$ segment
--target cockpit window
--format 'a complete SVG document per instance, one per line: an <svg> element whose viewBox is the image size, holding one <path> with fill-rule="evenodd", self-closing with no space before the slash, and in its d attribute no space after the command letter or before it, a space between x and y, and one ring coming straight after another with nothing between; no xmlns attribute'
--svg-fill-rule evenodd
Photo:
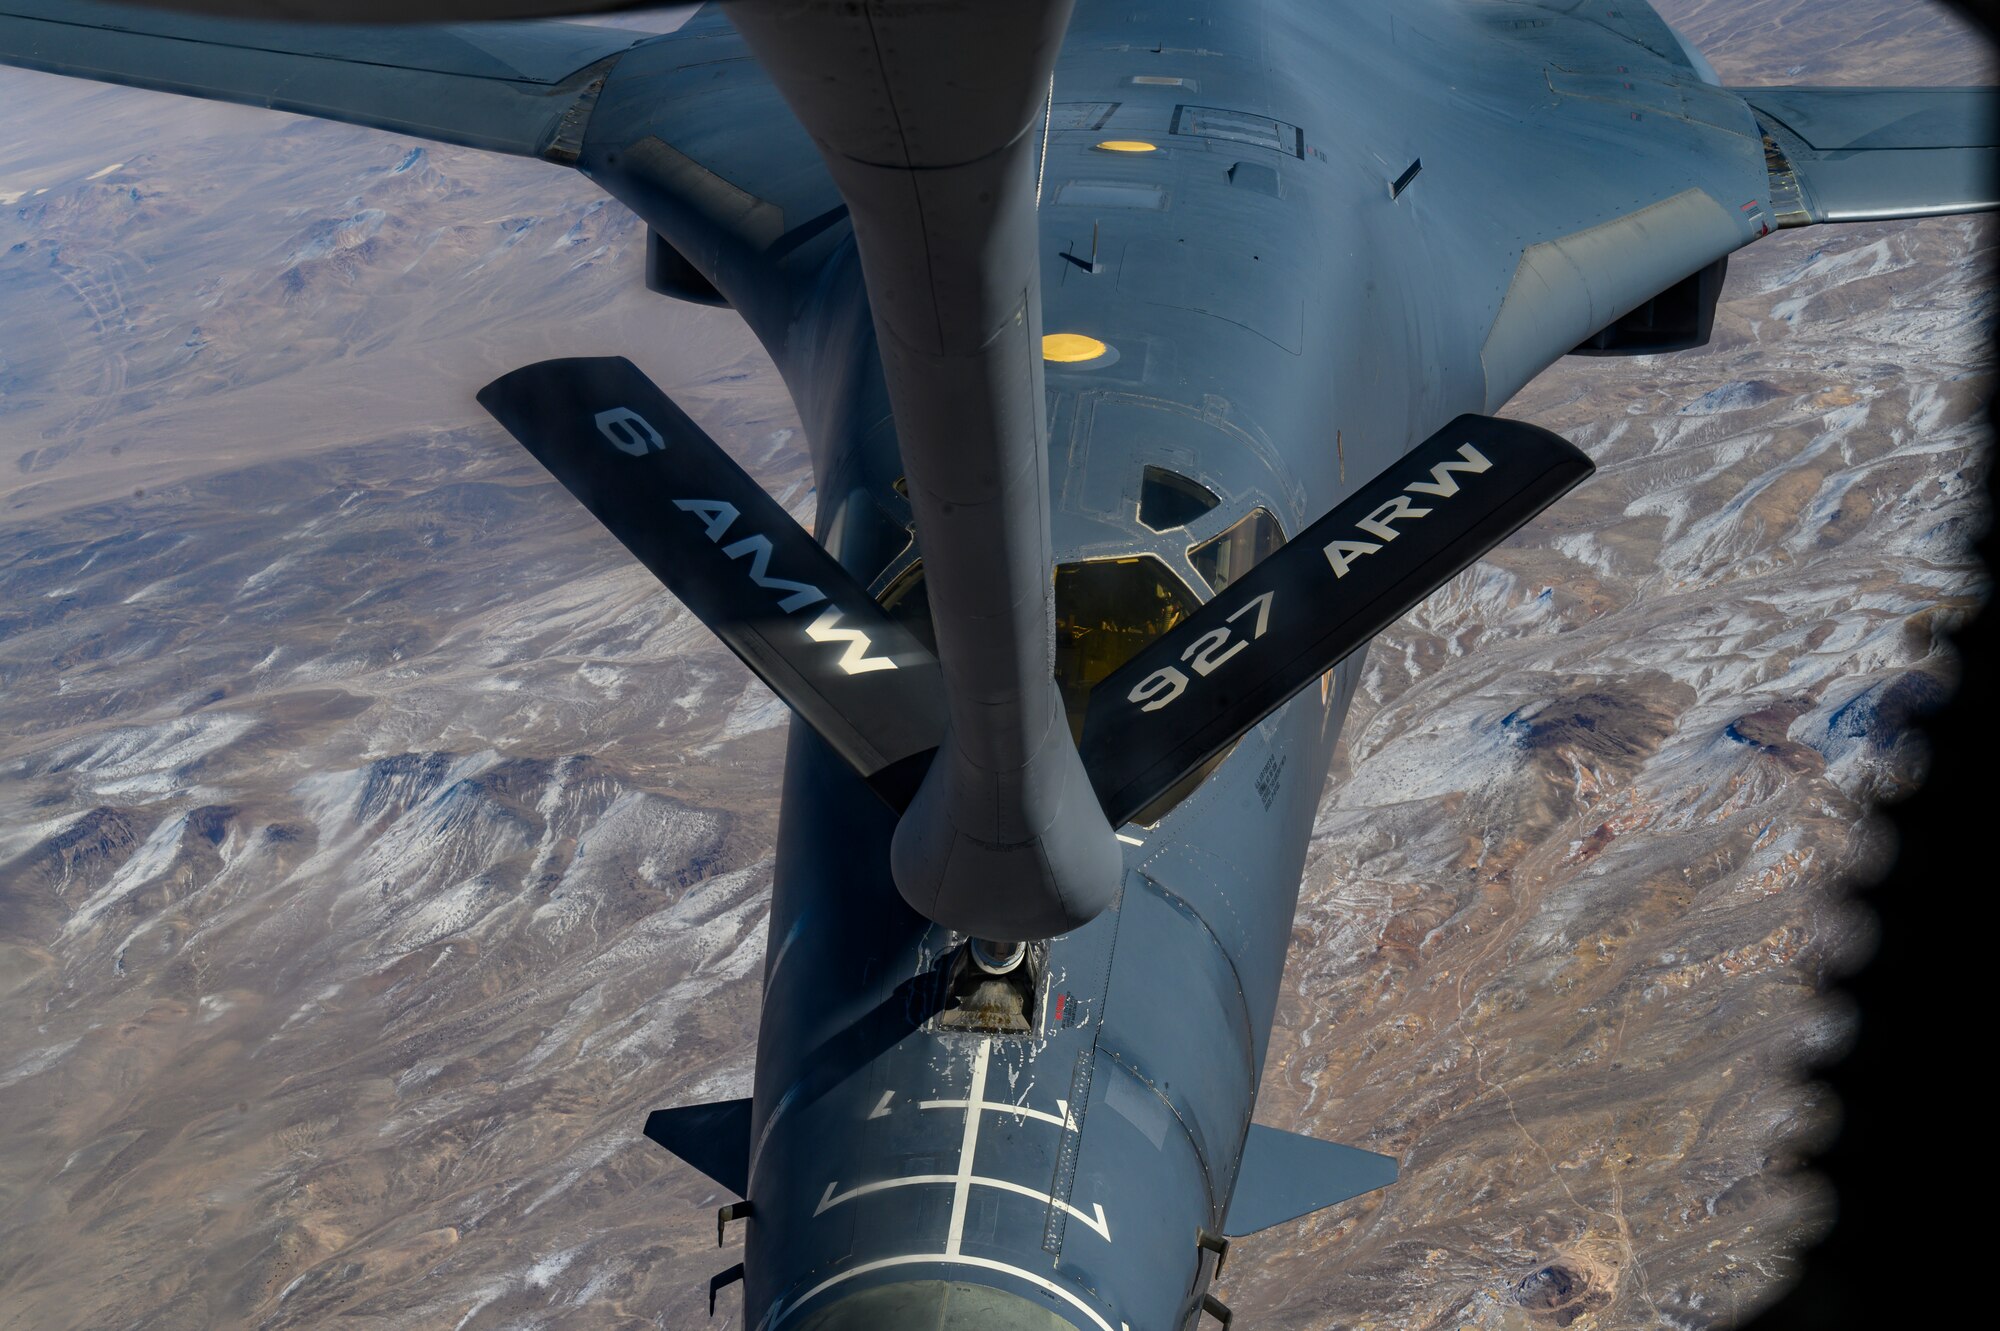
<svg viewBox="0 0 2000 1331"><path fill-rule="evenodd" d="M1063 564L1055 570L1056 632L1056 673L1073 733L1080 741L1086 704L1091 688L1192 612L1195 602L1185 585L1161 560L1149 555Z"/></svg>
<svg viewBox="0 0 2000 1331"><path fill-rule="evenodd" d="M1086 702L1091 688L1192 612L1196 603L1186 584L1155 556L1145 555L1062 564L1055 569L1056 635L1056 673L1073 733L1080 739ZM936 650L926 584L920 559L898 576L881 594L880 603Z"/></svg>
<svg viewBox="0 0 2000 1331"><path fill-rule="evenodd" d="M1093 687L1194 611L1197 601L1187 586L1164 562L1150 554L1063 564L1055 569L1056 637L1056 676L1073 736L1080 740L1089 693ZM920 560L901 573L881 594L881 603L936 650L922 565ZM1194 790L1227 755L1226 749L1137 816L1135 821L1151 825Z"/></svg>
<svg viewBox="0 0 2000 1331"><path fill-rule="evenodd" d="M1196 571L1219 593L1280 547L1285 538L1276 517L1260 506L1220 535L1189 550L1189 558Z"/></svg>
<svg viewBox="0 0 2000 1331"><path fill-rule="evenodd" d="M1144 467L1138 516L1141 524L1154 531L1163 531L1183 527L1219 506L1220 498L1197 481L1169 470L1149 465Z"/></svg>

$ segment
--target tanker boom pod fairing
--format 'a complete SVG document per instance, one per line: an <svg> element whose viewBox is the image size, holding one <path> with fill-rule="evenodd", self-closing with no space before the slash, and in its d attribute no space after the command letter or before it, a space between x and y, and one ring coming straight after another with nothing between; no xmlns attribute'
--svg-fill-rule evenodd
<svg viewBox="0 0 2000 1331"><path fill-rule="evenodd" d="M924 560L949 716L946 739L895 835L891 860L897 889L919 914L972 936L1005 940L1048 938L1091 920L1111 902L1121 873L1120 848L1093 798L1054 680L1054 619L1035 187L1040 123L1071 0L941 3L937 0L748 0L731 16L821 151L853 220Z"/></svg>

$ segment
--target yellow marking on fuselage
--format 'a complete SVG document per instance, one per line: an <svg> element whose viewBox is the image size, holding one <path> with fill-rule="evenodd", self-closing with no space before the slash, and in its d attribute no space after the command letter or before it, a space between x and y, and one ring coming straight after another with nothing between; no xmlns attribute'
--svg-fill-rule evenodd
<svg viewBox="0 0 2000 1331"><path fill-rule="evenodd" d="M1157 145L1146 141L1128 140L1106 140L1095 145L1098 150L1111 152L1140 154L1158 151Z"/></svg>
<svg viewBox="0 0 2000 1331"><path fill-rule="evenodd" d="M1107 344L1097 339L1080 334L1068 333L1047 334L1043 340L1043 354L1046 361L1070 364L1096 360L1106 355L1109 349Z"/></svg>

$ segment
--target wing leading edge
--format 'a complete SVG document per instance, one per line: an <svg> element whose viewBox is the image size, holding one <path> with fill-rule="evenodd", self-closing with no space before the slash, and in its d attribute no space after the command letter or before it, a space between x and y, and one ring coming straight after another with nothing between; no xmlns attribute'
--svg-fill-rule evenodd
<svg viewBox="0 0 2000 1331"><path fill-rule="evenodd" d="M195 18L88 0L0 0L0 62L53 73L293 112L497 152L573 162L580 150L584 123L611 64L626 51L652 37L627 30L569 23L488 23L430 26L323 26L231 19Z"/></svg>
<svg viewBox="0 0 2000 1331"><path fill-rule="evenodd" d="M166 92L259 106L576 167L643 218L659 242L693 266L771 346L782 342L792 275L809 276L841 235L842 203L820 157L717 4L707 4L672 33L653 35L591 25L548 22L339 26L192 17L97 0L0 0L0 64Z"/></svg>

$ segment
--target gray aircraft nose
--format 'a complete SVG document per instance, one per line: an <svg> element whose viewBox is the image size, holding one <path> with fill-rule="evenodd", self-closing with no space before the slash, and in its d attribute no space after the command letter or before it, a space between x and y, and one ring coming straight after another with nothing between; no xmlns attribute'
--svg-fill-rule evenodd
<svg viewBox="0 0 2000 1331"><path fill-rule="evenodd" d="M817 1311L800 1324L799 1331L1077 1331L1072 1323L1030 1300L986 1286L933 1280L898 1283L855 1292Z"/></svg>

